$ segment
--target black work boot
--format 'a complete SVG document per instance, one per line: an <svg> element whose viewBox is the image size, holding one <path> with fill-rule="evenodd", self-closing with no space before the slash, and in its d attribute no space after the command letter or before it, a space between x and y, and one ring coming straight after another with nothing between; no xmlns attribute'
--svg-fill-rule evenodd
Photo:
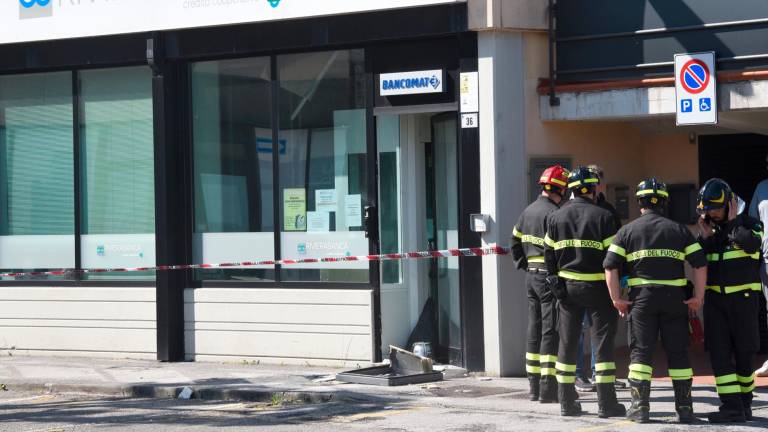
<svg viewBox="0 0 768 432"><path fill-rule="evenodd" d="M752 405L753 394L751 393L744 393L740 396L742 396L742 402L744 410L745 420L750 421L754 420L753 419L751 404Z"/></svg>
<svg viewBox="0 0 768 432"><path fill-rule="evenodd" d="M528 374L529 386L529 393L530 397L529 400L534 401L539 400L540 392L540 383L541 377L537 374Z"/></svg>
<svg viewBox="0 0 768 432"><path fill-rule="evenodd" d="M675 406L677 414L677 420L681 423L692 423L695 418L692 405L692 397L691 393L692 387L692 379L686 380L673 380L673 385L675 397Z"/></svg>
<svg viewBox="0 0 768 432"><path fill-rule="evenodd" d="M651 385L650 381L642 381L631 379L629 379L632 403L627 413L627 418L634 422L641 423L645 423L649 422L650 401L650 395Z"/></svg>
<svg viewBox="0 0 768 432"><path fill-rule="evenodd" d="M741 423L746 421L744 409L740 392L739 394L721 394L720 397L722 404L719 409L719 411L708 414L708 419L710 423Z"/></svg>
<svg viewBox="0 0 768 432"><path fill-rule="evenodd" d="M625 406L617 402L615 387L613 383L601 383L596 384L598 400L598 417L603 418L625 416L626 414L626 410Z"/></svg>
<svg viewBox="0 0 768 432"><path fill-rule="evenodd" d="M561 416L578 416L582 414L581 406L579 402L577 402L573 396L576 392L573 383L569 384L564 384L560 383L558 386L558 396L561 407Z"/></svg>
<svg viewBox="0 0 768 432"><path fill-rule="evenodd" d="M541 378L540 387L540 393L539 402L544 404L547 403L558 403L558 385L555 376L548 375L544 376L544 374Z"/></svg>

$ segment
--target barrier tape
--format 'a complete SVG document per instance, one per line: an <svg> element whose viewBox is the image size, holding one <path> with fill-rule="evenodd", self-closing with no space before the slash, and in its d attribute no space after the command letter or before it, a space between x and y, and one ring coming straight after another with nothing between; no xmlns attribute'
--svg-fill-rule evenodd
<svg viewBox="0 0 768 432"><path fill-rule="evenodd" d="M235 262L211 264L165 265L147 267L125 268L73 269L64 269L48 271L5 273L0 273L0 277L43 276L63 276L75 274L87 274L117 272L131 272L164 271L198 269L226 269L261 266L290 265L313 263L330 263L364 261L386 261L416 259L500 255L510 254L510 247L494 246L480 248L455 248L443 250L396 253L373 255L332 257L295 259L271 260Z"/></svg>

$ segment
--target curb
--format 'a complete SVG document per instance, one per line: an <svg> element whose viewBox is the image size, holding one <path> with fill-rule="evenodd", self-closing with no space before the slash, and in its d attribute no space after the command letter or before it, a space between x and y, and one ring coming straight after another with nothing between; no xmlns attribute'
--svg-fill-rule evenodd
<svg viewBox="0 0 768 432"><path fill-rule="evenodd" d="M262 390L239 388L192 386L134 385L90 385L46 383L7 383L8 390L50 394L87 394L114 397L167 399L176 399L184 388L188 387L194 391L190 399L214 401L271 402L278 398L281 402L314 404L325 403L334 400L343 400L348 399L335 392L319 392L271 390Z"/></svg>

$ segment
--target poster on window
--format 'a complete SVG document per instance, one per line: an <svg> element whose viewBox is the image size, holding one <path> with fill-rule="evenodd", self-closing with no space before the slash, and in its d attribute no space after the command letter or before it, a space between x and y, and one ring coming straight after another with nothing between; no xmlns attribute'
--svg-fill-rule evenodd
<svg viewBox="0 0 768 432"><path fill-rule="evenodd" d="M360 227L362 224L361 194L354 194L352 195L347 195L345 198L345 217L348 227Z"/></svg>
<svg viewBox="0 0 768 432"><path fill-rule="evenodd" d="M334 189L316 189L315 210L319 212L335 212L337 209L337 191Z"/></svg>
<svg viewBox="0 0 768 432"><path fill-rule="evenodd" d="M299 189L284 189L283 196L284 204L284 231L306 231L306 193L305 189L301 188Z"/></svg>
<svg viewBox="0 0 768 432"><path fill-rule="evenodd" d="M307 232L324 232L326 233L330 231L330 213L323 211L319 211L315 212L307 212Z"/></svg>

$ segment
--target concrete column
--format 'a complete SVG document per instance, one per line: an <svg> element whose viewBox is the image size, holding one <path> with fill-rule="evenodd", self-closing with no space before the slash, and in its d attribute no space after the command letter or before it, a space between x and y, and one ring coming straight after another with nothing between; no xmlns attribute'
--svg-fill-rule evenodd
<svg viewBox="0 0 768 432"><path fill-rule="evenodd" d="M483 235L484 245L496 244L509 246L509 236L518 217L527 204L527 187L525 131L526 123L524 82L525 74L524 35L519 32L482 31L478 35L478 43L480 98L480 122L481 206L482 212L491 216L489 231ZM488 374L498 376L523 376L525 367L524 355L526 344L527 301L523 273L515 269L510 255L483 257L483 294L485 349L485 367Z"/></svg>

